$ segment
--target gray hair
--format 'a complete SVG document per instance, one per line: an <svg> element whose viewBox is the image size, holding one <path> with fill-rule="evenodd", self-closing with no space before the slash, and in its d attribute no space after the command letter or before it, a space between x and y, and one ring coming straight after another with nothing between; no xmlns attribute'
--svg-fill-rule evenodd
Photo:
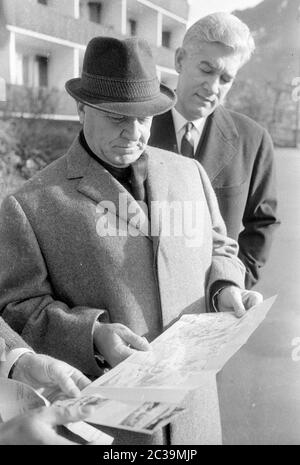
<svg viewBox="0 0 300 465"><path fill-rule="evenodd" d="M219 42L234 49L235 52L240 54L242 59L242 64L246 63L250 58L255 48L254 39L247 25L235 16L229 13L223 12L218 12L206 16L200 19L191 26L187 31L183 40L183 48L186 49L200 42Z"/></svg>

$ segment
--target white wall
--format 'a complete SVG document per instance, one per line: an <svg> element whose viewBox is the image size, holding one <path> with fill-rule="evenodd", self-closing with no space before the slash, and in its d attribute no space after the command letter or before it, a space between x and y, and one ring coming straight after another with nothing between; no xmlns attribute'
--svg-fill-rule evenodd
<svg viewBox="0 0 300 465"><path fill-rule="evenodd" d="M0 51L0 73L1 77L5 79L5 81L9 83L10 81L10 76L9 55L9 41L5 41L5 42L1 44Z"/></svg>
<svg viewBox="0 0 300 465"><path fill-rule="evenodd" d="M74 53L72 48L59 46L55 51L52 51L50 56L49 63L49 87L54 87L60 89L64 89L65 81L73 77L74 65Z"/></svg>
<svg viewBox="0 0 300 465"><path fill-rule="evenodd" d="M50 5L48 6L56 9L59 10L60 13L64 15L74 16L74 0L49 0L48 4Z"/></svg>
<svg viewBox="0 0 300 465"><path fill-rule="evenodd" d="M136 18L137 20L137 35L144 38L151 44L156 45L157 43L157 11L151 9L147 7L144 7L139 10L139 13Z"/></svg>
<svg viewBox="0 0 300 465"><path fill-rule="evenodd" d="M7 96L6 95L6 82L4 78L0 77L0 102L2 102L6 101Z"/></svg>
<svg viewBox="0 0 300 465"><path fill-rule="evenodd" d="M120 33L122 29L122 0L111 0L109 1L102 1L102 9L103 19L102 23L107 27L112 26L116 31Z"/></svg>

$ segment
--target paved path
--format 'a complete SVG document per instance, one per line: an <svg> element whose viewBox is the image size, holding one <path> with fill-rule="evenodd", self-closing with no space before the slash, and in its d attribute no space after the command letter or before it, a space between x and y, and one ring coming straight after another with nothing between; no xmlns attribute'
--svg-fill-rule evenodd
<svg viewBox="0 0 300 465"><path fill-rule="evenodd" d="M270 259L264 271L263 278L257 287L267 298L278 293L278 298L266 319L247 343L226 365L218 377L218 384L223 434L223 443L228 444L300 444L300 150L284 149L276 152L280 208L281 226L277 232ZM293 339L299 349L292 345ZM291 352L296 348L293 359Z"/></svg>

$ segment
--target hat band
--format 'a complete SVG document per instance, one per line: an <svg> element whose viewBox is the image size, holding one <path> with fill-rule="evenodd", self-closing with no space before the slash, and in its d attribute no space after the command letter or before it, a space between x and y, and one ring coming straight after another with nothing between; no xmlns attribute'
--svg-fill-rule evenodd
<svg viewBox="0 0 300 465"><path fill-rule="evenodd" d="M92 75L83 71L81 81L81 89L86 95L90 97L113 101L146 101L158 97L160 93L160 85L157 77L147 80L133 80L117 79Z"/></svg>

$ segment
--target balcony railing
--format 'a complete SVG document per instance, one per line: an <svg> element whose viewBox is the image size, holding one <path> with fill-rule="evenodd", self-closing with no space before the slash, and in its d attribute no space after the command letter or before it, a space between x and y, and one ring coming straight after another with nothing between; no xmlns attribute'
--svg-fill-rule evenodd
<svg viewBox="0 0 300 465"><path fill-rule="evenodd" d="M63 15L56 10L46 6L39 4L34 0L3 0L3 10L5 23L14 26L39 33L51 36L68 41L85 45L95 36L104 35L112 35L118 38L120 35L112 26L93 23L84 19L76 19L70 16Z"/></svg>
<svg viewBox="0 0 300 465"><path fill-rule="evenodd" d="M169 11L174 14L187 20L188 19L189 7L187 0L150 0L152 3L164 9Z"/></svg>
<svg viewBox="0 0 300 465"><path fill-rule="evenodd" d="M3 0L3 10L5 23L10 25L64 40L85 45L95 36L106 35L121 38L122 36L120 32L116 31L113 27L96 24L84 19L78 19L60 14L57 10L51 8L37 3L36 0ZM174 51L163 47L157 48L151 44L157 64L165 67L174 68Z"/></svg>

